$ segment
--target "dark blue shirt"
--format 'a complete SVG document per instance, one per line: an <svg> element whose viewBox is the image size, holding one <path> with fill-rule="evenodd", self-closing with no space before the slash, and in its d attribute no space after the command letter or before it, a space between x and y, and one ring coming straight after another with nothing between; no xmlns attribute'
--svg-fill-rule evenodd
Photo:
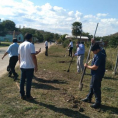
<svg viewBox="0 0 118 118"><path fill-rule="evenodd" d="M102 49L101 51L94 55L94 57L92 61L92 67L94 65L98 66L98 69L96 70L91 70L91 74L94 75L101 76L99 75L104 75L105 71L105 66L106 58L106 54L102 52L104 51Z"/></svg>

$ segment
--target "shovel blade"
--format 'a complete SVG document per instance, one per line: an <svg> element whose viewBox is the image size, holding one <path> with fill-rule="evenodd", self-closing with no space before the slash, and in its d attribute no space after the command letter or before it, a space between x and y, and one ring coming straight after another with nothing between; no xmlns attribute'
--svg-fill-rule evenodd
<svg viewBox="0 0 118 118"><path fill-rule="evenodd" d="M82 83L79 83L79 90L82 91L83 85Z"/></svg>
<svg viewBox="0 0 118 118"><path fill-rule="evenodd" d="M66 71L69 72L69 70Z"/></svg>

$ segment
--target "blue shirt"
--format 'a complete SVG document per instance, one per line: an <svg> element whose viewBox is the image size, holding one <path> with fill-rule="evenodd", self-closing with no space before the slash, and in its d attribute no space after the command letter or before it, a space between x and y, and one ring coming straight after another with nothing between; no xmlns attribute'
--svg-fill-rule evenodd
<svg viewBox="0 0 118 118"><path fill-rule="evenodd" d="M9 55L9 57L16 56L18 56L18 49L19 45L16 43L12 43L14 44L11 44L7 50L7 52Z"/></svg>
<svg viewBox="0 0 118 118"><path fill-rule="evenodd" d="M102 51L101 49L101 51L94 55L94 57L92 61L92 65L91 63L92 67L94 65L98 66L98 69L96 70L91 70L91 74L94 75L98 75L96 76L103 75L104 75L105 71L105 68L106 56Z"/></svg>
<svg viewBox="0 0 118 118"><path fill-rule="evenodd" d="M76 53L75 54L75 56L83 55L85 53L85 49L84 44L79 44L79 48L78 46Z"/></svg>

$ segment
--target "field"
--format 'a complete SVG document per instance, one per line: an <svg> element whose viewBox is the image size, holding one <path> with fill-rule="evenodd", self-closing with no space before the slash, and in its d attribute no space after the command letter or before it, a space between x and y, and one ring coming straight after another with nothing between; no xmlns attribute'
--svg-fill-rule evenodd
<svg viewBox="0 0 118 118"><path fill-rule="evenodd" d="M107 70L102 82L102 105L100 109L93 109L91 108L89 103L85 103L81 102L81 99L85 98L89 91L89 86L91 77L90 72L90 70L87 70L86 75L85 75L83 84L84 84L82 92L81 90L80 92L78 87L81 76L81 74L77 74L76 69L76 59L75 57L73 61L70 70L70 72L67 72L69 64L71 60L71 57L67 57L68 53L64 47L55 45L49 49L49 55L47 58L43 53L37 56L39 69L37 73L35 73L32 84L32 96L36 98L35 99L31 101L21 100L20 97L19 90L20 76L16 82L14 82L12 78L8 78L7 75L3 76L0 80L0 118L118 118L118 75L114 76L112 74L112 70L108 69ZM113 67L115 63L115 59L116 53L115 55L116 50L112 49L112 59L111 57L111 53L110 49L106 49L107 53L107 58L110 62L113 61ZM17 71L19 75L20 75L20 70L21 69L17 68ZM94 96L92 102L94 103L95 99ZM88 51L86 48L86 52ZM66 53L66 58L65 56Z"/></svg>

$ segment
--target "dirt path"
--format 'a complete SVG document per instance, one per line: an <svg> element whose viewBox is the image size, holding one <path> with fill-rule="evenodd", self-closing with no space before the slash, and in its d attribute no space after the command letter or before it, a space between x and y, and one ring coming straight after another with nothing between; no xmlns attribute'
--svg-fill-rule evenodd
<svg viewBox="0 0 118 118"><path fill-rule="evenodd" d="M0 50L0 77L1 77L7 72L6 68L9 62L9 56L7 55L3 60L1 59L3 55L6 51L8 47L1 47ZM44 43L38 43L40 44L35 44L35 50L39 50L37 49L41 48L41 52L42 54L45 50ZM18 61L17 63L17 67L19 65ZM49 46L50 48L50 45Z"/></svg>

